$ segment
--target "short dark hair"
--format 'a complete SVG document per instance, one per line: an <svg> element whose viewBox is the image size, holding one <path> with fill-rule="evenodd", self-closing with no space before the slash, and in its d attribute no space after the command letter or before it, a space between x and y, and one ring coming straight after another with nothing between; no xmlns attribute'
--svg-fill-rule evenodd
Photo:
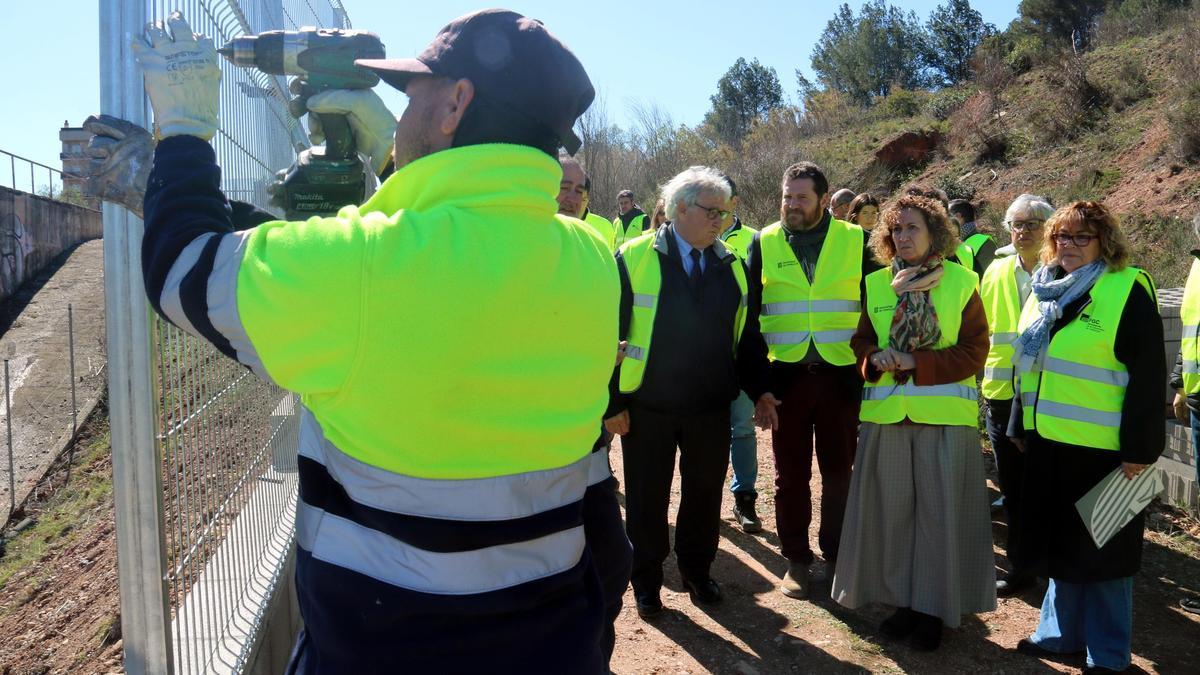
<svg viewBox="0 0 1200 675"><path fill-rule="evenodd" d="M731 193L731 198L737 196L737 187L735 182L729 175L722 172L723 177L725 182L729 185Z"/></svg>
<svg viewBox="0 0 1200 675"><path fill-rule="evenodd" d="M782 182L784 184L791 180L795 180L805 178L811 179L814 185L814 189L818 197L825 195L828 191L829 187L827 178L821 168L817 165L811 162L804 161L796 163L788 167L784 172Z"/></svg>
<svg viewBox="0 0 1200 675"><path fill-rule="evenodd" d="M630 200L634 200L634 195L633 191L628 189L624 189L619 192L617 196L618 200L622 198L629 198Z"/></svg>
<svg viewBox="0 0 1200 675"><path fill-rule="evenodd" d="M972 204L967 200L963 199L955 199L949 202L947 209L951 215L958 215L963 218L964 222L973 222L976 218L976 211Z"/></svg>
<svg viewBox="0 0 1200 675"><path fill-rule="evenodd" d="M490 100L477 92L465 111L452 140L452 147L462 147L481 144L502 143L529 146L541 151L557 159L560 142L557 134L540 123L512 108Z"/></svg>

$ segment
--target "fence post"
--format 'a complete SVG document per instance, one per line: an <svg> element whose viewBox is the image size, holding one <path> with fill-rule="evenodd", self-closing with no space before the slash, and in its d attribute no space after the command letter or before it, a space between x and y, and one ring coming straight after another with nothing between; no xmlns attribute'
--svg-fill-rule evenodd
<svg viewBox="0 0 1200 675"><path fill-rule="evenodd" d="M11 396L10 383L10 360L5 357L4 361L5 405L7 440L7 453L9 478L10 518L15 511L15 466L13 449L12 430Z"/></svg>
<svg viewBox="0 0 1200 675"><path fill-rule="evenodd" d="M151 370L151 324L141 278L140 251L143 227L141 221L117 204L103 204L106 326L109 366L109 392L114 491L122 631L126 671L132 675L172 674L173 666L163 515L161 463L155 437L155 402ZM141 31L147 20L146 3L126 0L100 0L100 85L102 111L147 127L148 121L142 78L129 50L130 39Z"/></svg>
<svg viewBox="0 0 1200 675"><path fill-rule="evenodd" d="M76 391L75 358L73 320L73 307L69 302L68 310L69 369L70 377L71 405L72 431L68 456L68 462L65 482L69 484L78 431L78 413Z"/></svg>

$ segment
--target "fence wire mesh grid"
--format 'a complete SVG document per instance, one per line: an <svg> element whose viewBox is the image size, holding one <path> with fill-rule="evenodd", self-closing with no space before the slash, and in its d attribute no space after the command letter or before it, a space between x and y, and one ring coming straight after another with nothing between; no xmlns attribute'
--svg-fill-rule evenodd
<svg viewBox="0 0 1200 675"><path fill-rule="evenodd" d="M240 672L246 666L292 542L297 485L298 403L294 396L263 382L204 342L159 319L151 317L150 340L154 409L133 413L151 415L162 482L161 495L143 491L138 499L158 500L159 523L127 523L142 533L154 528L158 536L144 538L142 546L161 546L166 551L161 577L165 581L170 615L168 645L162 645L174 673ZM288 113L285 80L221 62L220 129L213 140L227 197L265 207L275 172L290 165L296 150L307 145L303 128ZM123 23L136 13L124 3L134 3L144 14L142 23L165 19L169 11L180 10L195 32L210 36L218 46L244 34L309 26L332 28L349 26L342 2L332 0L112 0ZM129 672L153 670L153 665L129 663L134 656L126 650ZM120 25L121 35L141 35L143 25ZM141 84L140 72L124 72L123 82ZM122 67L137 70L131 61ZM114 381L126 375L113 372Z"/></svg>

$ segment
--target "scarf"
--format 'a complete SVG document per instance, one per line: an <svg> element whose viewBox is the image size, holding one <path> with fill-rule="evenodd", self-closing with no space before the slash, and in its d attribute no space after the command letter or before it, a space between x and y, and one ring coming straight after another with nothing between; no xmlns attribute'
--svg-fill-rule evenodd
<svg viewBox="0 0 1200 675"><path fill-rule="evenodd" d="M1049 265L1038 268L1033 272L1032 290L1037 299L1040 314L1013 343L1014 354L1013 363L1021 371L1040 370L1050 341L1050 331L1056 321L1062 317L1062 309L1091 289L1097 279L1106 269L1105 261L1098 259L1059 279L1054 279L1060 267L1056 265Z"/></svg>
<svg viewBox="0 0 1200 675"><path fill-rule="evenodd" d="M921 349L929 349L941 340L941 332L935 308L929 296L929 291L938 285L944 273L941 257L933 256L920 265L910 266L897 256L892 265L893 274L892 287L898 298L889 333L888 347L908 354ZM897 383L904 383L910 376L906 373L895 373Z"/></svg>

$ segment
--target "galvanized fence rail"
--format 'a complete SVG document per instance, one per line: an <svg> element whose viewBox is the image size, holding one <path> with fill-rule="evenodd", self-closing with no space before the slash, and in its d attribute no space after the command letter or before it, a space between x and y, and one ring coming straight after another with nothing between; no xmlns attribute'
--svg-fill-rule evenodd
<svg viewBox="0 0 1200 675"><path fill-rule="evenodd" d="M299 406L294 396L265 383L203 342L154 317L148 309L140 275L141 222L118 206L104 205L106 293L114 479L125 664L128 673L229 673L243 671L263 624L263 613L279 579L293 541ZM180 9L195 31L212 37L218 46L242 34L307 26L344 27L350 24L339 0L101 0L101 110L149 127L151 121L140 74L127 46L149 21L164 19L170 10ZM286 111L286 81L222 63L221 126L213 142L222 171L223 189L230 198L265 207L275 172L290 165L296 150L308 145L302 128Z"/></svg>
<svg viewBox="0 0 1200 675"><path fill-rule="evenodd" d="M0 185L16 190L51 198L62 195L64 191L63 175L61 170L0 149ZM45 176L47 182L38 187L38 181L40 176Z"/></svg>

